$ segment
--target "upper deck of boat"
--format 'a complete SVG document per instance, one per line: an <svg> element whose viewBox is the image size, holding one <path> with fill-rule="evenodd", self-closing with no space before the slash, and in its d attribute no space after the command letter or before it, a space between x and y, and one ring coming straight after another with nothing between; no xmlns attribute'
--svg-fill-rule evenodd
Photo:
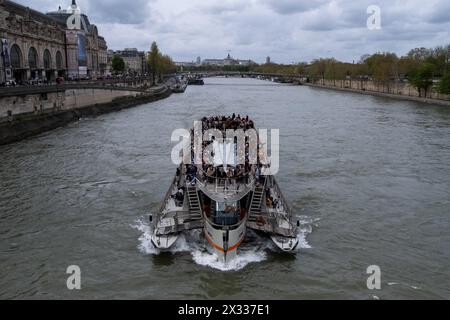
<svg viewBox="0 0 450 320"><path fill-rule="evenodd" d="M239 130L245 133L250 130L256 131L254 122L248 116L242 117L234 114L231 116L221 116L205 117L201 119L201 128L195 125L191 132L191 163L183 166L182 171L188 184L194 184L210 197L218 201L231 200L236 201L242 198L253 189L260 179L264 166L261 162L267 163L265 153L261 151L257 134L253 136L257 139L253 142L249 136L245 136L244 141L238 141L237 136L232 140L221 140L214 136L209 140L203 139L206 132L211 129L222 134L222 138L227 136L230 130ZM194 160L196 147L195 142L199 135L202 139L202 151L208 148L214 150L209 154L201 152L202 158L201 164ZM242 146L238 147L238 143L245 142L245 148ZM256 148L253 153L251 153L250 148Z"/></svg>

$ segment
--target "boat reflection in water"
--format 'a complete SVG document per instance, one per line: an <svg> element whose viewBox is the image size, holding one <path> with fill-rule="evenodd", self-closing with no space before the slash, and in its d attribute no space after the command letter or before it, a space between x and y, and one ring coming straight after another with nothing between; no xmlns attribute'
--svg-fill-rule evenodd
<svg viewBox="0 0 450 320"><path fill-rule="evenodd" d="M209 143L212 148L211 161L204 161L200 164L184 164L180 165L158 213L150 217L153 227L152 242L155 247L161 250L169 250L176 242L181 232L196 229L203 229L205 237L221 261L226 262L236 257L240 244L245 240L247 228L266 233L280 249L287 252L295 250L298 244L298 225L286 202L274 176L263 174L268 165L267 157L261 150L261 142L256 134L259 151L255 164L248 163L250 142L246 139L245 164L236 165L237 153L236 141L220 141L213 138ZM202 119L202 131L212 128L224 132L228 129L254 129L254 123L247 118L233 117L215 117ZM191 142L194 138L194 130L191 130ZM196 153L192 143L192 154Z"/></svg>

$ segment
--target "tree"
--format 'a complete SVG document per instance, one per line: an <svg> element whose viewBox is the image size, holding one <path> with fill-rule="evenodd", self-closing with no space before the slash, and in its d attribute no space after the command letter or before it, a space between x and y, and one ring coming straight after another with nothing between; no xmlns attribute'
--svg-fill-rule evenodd
<svg viewBox="0 0 450 320"><path fill-rule="evenodd" d="M124 71L125 69L125 63L123 59L119 56L118 55L114 55L112 59L112 68L115 73L119 73Z"/></svg>
<svg viewBox="0 0 450 320"><path fill-rule="evenodd" d="M441 80L440 85L439 83L438 89L439 93L446 94L450 94L450 73L447 73Z"/></svg>
<svg viewBox="0 0 450 320"><path fill-rule="evenodd" d="M322 81L322 84L324 84L325 76L327 69L327 60L325 59L319 58L321 59L314 60L312 63L311 73L310 75L315 79L319 75Z"/></svg>
<svg viewBox="0 0 450 320"><path fill-rule="evenodd" d="M423 47L419 48L416 48L409 51L408 56L416 60L424 62L426 59L432 55L431 50Z"/></svg>
<svg viewBox="0 0 450 320"><path fill-rule="evenodd" d="M160 62L160 52L158 46L156 42L153 42L151 46L151 50L149 56L148 63L152 76L152 85L156 85L156 76L159 70L158 70Z"/></svg>
<svg viewBox="0 0 450 320"><path fill-rule="evenodd" d="M158 64L159 64L157 68L160 80L162 80L162 75L174 73L177 71L177 68L171 57L167 55L164 55L160 54L158 60Z"/></svg>
<svg viewBox="0 0 450 320"><path fill-rule="evenodd" d="M389 92L389 85L392 79L398 79L398 59L395 53L384 52L386 53L377 53L365 59L364 63L366 64L370 74L375 82L379 85L381 84L384 88L386 84Z"/></svg>
<svg viewBox="0 0 450 320"><path fill-rule="evenodd" d="M421 62L409 56L405 56L407 57L403 57L399 60L398 67L400 77L404 78L408 78L408 79L414 76L421 64Z"/></svg>
<svg viewBox="0 0 450 320"><path fill-rule="evenodd" d="M420 66L414 74L409 79L412 85L418 90L419 96L420 98L421 96L422 89L424 91L425 97L427 97L427 93L429 88L432 86L433 82L433 76L435 68L434 64L428 63L424 63L420 65Z"/></svg>

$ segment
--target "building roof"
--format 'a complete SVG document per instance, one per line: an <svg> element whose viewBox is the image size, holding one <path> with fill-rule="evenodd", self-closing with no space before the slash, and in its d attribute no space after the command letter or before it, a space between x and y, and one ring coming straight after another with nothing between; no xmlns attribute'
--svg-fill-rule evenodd
<svg viewBox="0 0 450 320"><path fill-rule="evenodd" d="M13 1L5 0L4 3L5 7L8 7L8 11L17 14L21 16L25 16L28 14L33 17L33 19L39 22L46 23L59 23L59 21L50 16L33 9L14 2Z"/></svg>

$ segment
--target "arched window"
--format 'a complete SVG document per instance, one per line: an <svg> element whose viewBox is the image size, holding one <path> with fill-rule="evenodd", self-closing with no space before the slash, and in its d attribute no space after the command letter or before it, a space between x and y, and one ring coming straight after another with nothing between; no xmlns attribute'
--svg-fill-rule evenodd
<svg viewBox="0 0 450 320"><path fill-rule="evenodd" d="M14 44L11 48L10 56L11 64L11 65L13 69L18 69L22 68L22 54L20 49L18 45Z"/></svg>
<svg viewBox="0 0 450 320"><path fill-rule="evenodd" d="M58 70L64 69L63 68L63 59L62 55L60 51L57 51L56 56L56 65Z"/></svg>
<svg viewBox="0 0 450 320"><path fill-rule="evenodd" d="M30 69L37 69L38 65L38 57L36 49L33 47L31 47L29 51L28 57L29 65Z"/></svg>
<svg viewBox="0 0 450 320"><path fill-rule="evenodd" d="M51 55L48 49L47 48L44 52L43 63L44 61L44 69L48 70L51 69Z"/></svg>

